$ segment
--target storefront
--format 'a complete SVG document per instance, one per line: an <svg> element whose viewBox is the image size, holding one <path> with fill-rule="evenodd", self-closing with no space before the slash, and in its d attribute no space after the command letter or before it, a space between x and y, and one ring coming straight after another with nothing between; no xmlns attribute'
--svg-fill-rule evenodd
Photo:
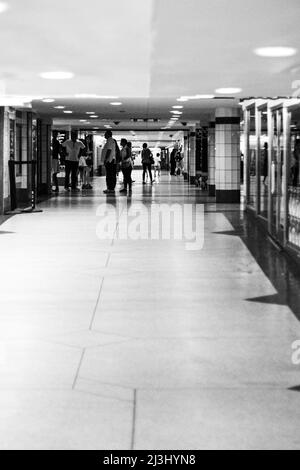
<svg viewBox="0 0 300 470"><path fill-rule="evenodd" d="M278 100L252 100L243 102L244 118L244 170L246 207L260 220L273 239L292 253L300 254L300 186L299 173L300 151L300 99L280 99Z"/></svg>

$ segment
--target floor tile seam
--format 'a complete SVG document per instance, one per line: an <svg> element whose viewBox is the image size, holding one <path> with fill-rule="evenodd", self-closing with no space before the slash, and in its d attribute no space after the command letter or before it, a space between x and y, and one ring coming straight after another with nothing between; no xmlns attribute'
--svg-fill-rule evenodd
<svg viewBox="0 0 300 470"><path fill-rule="evenodd" d="M132 339L126 339L122 341L113 341L103 344L99 343L99 344L80 346L82 345L69 344L64 342L48 340L41 340L37 339L32 341L39 341L43 343L50 344L58 346L62 346L67 348L74 349L81 351L82 351L83 348L87 350L103 348L113 345L117 345L129 342ZM29 343L32 340L28 340ZM19 341L15 341L13 342L17 342Z"/></svg>
<svg viewBox="0 0 300 470"><path fill-rule="evenodd" d="M137 414L138 391L137 389L136 389L134 389L133 394L132 413L132 423L131 442L130 449L133 450L134 450L135 446L136 436Z"/></svg>
<svg viewBox="0 0 300 470"><path fill-rule="evenodd" d="M99 290L98 295L95 306L93 312L91 320L89 327L89 331L91 331L93 330L93 326L96 315L100 301L101 296L104 283L104 275L101 279L101 282Z"/></svg>
<svg viewBox="0 0 300 470"><path fill-rule="evenodd" d="M99 398L103 398L109 400L120 402L126 404L132 404L132 400L128 399L124 399L117 397L108 395L108 394L92 392L87 390L81 389L77 386L76 386L74 390L71 390L80 394L81 394L93 396Z"/></svg>
<svg viewBox="0 0 300 470"><path fill-rule="evenodd" d="M125 204L120 214L118 214L118 218L114 232L112 236L111 245L112 248L114 245L115 240L117 239L116 236L118 232L119 224L120 226L120 221L125 210ZM121 201L123 201L122 198Z"/></svg>
<svg viewBox="0 0 300 470"><path fill-rule="evenodd" d="M72 390L74 390L76 386L78 378L79 378L80 370L83 363L84 358L86 350L84 347L82 350L82 352L77 369L75 375L74 380L72 386Z"/></svg>

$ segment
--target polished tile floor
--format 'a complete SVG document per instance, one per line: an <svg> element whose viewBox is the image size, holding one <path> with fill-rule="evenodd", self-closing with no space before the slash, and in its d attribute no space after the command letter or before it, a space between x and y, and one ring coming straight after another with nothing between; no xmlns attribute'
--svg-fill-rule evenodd
<svg viewBox="0 0 300 470"><path fill-rule="evenodd" d="M269 275L266 256L271 246L260 245L250 222L247 236L240 230L246 220L239 206L218 205L182 180L165 175L152 188L142 184L137 172L131 204L142 203L148 209L155 203L196 203L204 205L204 248L198 251L188 251L183 240L120 240L116 233L122 217L114 218L115 208L124 207L124 196L106 198L102 193L104 182L102 178L94 180L94 191L72 195L64 193L42 204L43 213L19 215L4 221L0 228L1 283L0 308L0 449L300 449L300 393L291 389L300 385L300 366L292 363L292 343L300 338L300 323L296 316L298 294L290 291L295 303L260 301L266 298L276 300L288 287L276 283L282 267L281 255L274 250L269 254L277 264L277 278ZM107 240L99 238L100 209L107 208L107 220L116 224ZM299 279L294 273L292 287L297 291ZM147 214L144 210L140 221L143 226Z"/></svg>

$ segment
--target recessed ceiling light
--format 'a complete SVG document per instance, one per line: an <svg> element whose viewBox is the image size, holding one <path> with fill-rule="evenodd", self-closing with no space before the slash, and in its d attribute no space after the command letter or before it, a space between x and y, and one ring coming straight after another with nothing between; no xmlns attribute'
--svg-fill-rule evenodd
<svg viewBox="0 0 300 470"><path fill-rule="evenodd" d="M242 92L242 89L240 88L229 87L227 88L221 88L214 90L219 94L237 94Z"/></svg>
<svg viewBox="0 0 300 470"><path fill-rule="evenodd" d="M54 99L49 98L41 100L45 103L51 103L55 101Z"/></svg>
<svg viewBox="0 0 300 470"><path fill-rule="evenodd" d="M80 122L87 122L87 120L85 119L80 119Z"/></svg>
<svg viewBox="0 0 300 470"><path fill-rule="evenodd" d="M53 80L63 80L70 79L74 77L74 74L70 72L61 71L58 71L54 72L44 72L40 74L40 77L44 79Z"/></svg>
<svg viewBox="0 0 300 470"><path fill-rule="evenodd" d="M179 102L187 102L188 100L189 99L185 97L181 97L176 100Z"/></svg>
<svg viewBox="0 0 300 470"><path fill-rule="evenodd" d="M215 96L212 94L197 94L199 95L195 95L189 99L214 99Z"/></svg>
<svg viewBox="0 0 300 470"><path fill-rule="evenodd" d="M94 112L86 112L86 114L90 115L94 115L96 113Z"/></svg>
<svg viewBox="0 0 300 470"><path fill-rule="evenodd" d="M173 109L183 109L183 106L179 105L175 105L177 106L172 106Z"/></svg>
<svg viewBox="0 0 300 470"><path fill-rule="evenodd" d="M8 4L4 2L0 2L0 13L3 13L8 10L9 6Z"/></svg>
<svg viewBox="0 0 300 470"><path fill-rule="evenodd" d="M65 114L71 114L74 112L72 111L67 110L63 111Z"/></svg>
<svg viewBox="0 0 300 470"><path fill-rule="evenodd" d="M181 115L183 113L180 111L170 111L170 113L178 115Z"/></svg>
<svg viewBox="0 0 300 470"><path fill-rule="evenodd" d="M123 104L120 102L111 102L110 104L113 106L119 106Z"/></svg>
<svg viewBox="0 0 300 470"><path fill-rule="evenodd" d="M118 96L108 95L101 95L93 94L81 93L79 94L75 94L75 98L86 98L103 99L116 99L120 98Z"/></svg>
<svg viewBox="0 0 300 470"><path fill-rule="evenodd" d="M215 96L212 94L196 94L194 95L187 96L183 96L180 98L176 100L178 101L182 101L182 102L191 100L206 99L213 99Z"/></svg>
<svg viewBox="0 0 300 470"><path fill-rule="evenodd" d="M65 106L55 106L54 109L65 109Z"/></svg>
<svg viewBox="0 0 300 470"><path fill-rule="evenodd" d="M275 58L286 57L290 57L296 55L298 51L297 50L296 48L288 47L275 47L271 46L273 47L264 47L255 49L254 52L257 55L263 57Z"/></svg>
<svg viewBox="0 0 300 470"><path fill-rule="evenodd" d="M92 118L98 118L100 116L94 115L89 116Z"/></svg>

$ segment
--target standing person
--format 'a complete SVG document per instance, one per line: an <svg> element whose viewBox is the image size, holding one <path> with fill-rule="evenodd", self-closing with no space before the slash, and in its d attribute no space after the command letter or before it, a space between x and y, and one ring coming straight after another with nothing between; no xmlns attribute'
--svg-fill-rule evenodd
<svg viewBox="0 0 300 470"><path fill-rule="evenodd" d="M88 156L81 156L79 160L79 170L81 178L82 186L82 190L93 189L93 188L90 183L91 163L91 158Z"/></svg>
<svg viewBox="0 0 300 470"><path fill-rule="evenodd" d="M114 193L117 181L117 165L119 158L117 154L120 152L117 142L113 139L111 130L107 130L105 133L106 144L104 145L102 153L103 153L103 159L106 170L106 180L107 188L104 192L105 194Z"/></svg>
<svg viewBox="0 0 300 470"><path fill-rule="evenodd" d="M147 143L144 143L143 146L142 155L143 175L143 184L146 184L145 180L147 172L149 173L150 181L152 185L153 181L151 167L153 163L153 157L151 152L149 148L148 147Z"/></svg>
<svg viewBox="0 0 300 470"><path fill-rule="evenodd" d="M80 151L85 148L85 145L78 139L78 135L77 131L71 131L71 139L68 140L61 144L66 150L67 152L65 164L65 173L66 171L65 180L65 190L69 191L70 173L71 175L71 186L73 191L80 191L77 187L77 178L79 161Z"/></svg>
<svg viewBox="0 0 300 470"><path fill-rule="evenodd" d="M53 186L55 186L55 188L54 192L57 193L59 192L58 177L59 176L57 176L60 171L60 161L59 163L60 151L61 145L57 138L58 137L58 133L56 130L53 134L52 145L52 170Z"/></svg>
<svg viewBox="0 0 300 470"><path fill-rule="evenodd" d="M127 193L127 186L130 194L132 190L132 181L131 177L132 169L132 161L131 150L126 139L122 137L121 142L121 168L123 173L124 181L124 189L121 190L120 193Z"/></svg>
<svg viewBox="0 0 300 470"><path fill-rule="evenodd" d="M175 175L176 165L176 158L177 150L174 146L174 148L171 153L170 158L170 167L171 165L170 173L173 177Z"/></svg>
<svg viewBox="0 0 300 470"><path fill-rule="evenodd" d="M128 141L127 144L127 145L129 148L131 153L132 167L132 172L134 168L135 159L135 155L132 152L132 142ZM132 183L133 183L136 181L132 179Z"/></svg>
<svg viewBox="0 0 300 470"><path fill-rule="evenodd" d="M175 160L176 162L176 176L180 176L182 172L182 156L179 150L176 154Z"/></svg>

